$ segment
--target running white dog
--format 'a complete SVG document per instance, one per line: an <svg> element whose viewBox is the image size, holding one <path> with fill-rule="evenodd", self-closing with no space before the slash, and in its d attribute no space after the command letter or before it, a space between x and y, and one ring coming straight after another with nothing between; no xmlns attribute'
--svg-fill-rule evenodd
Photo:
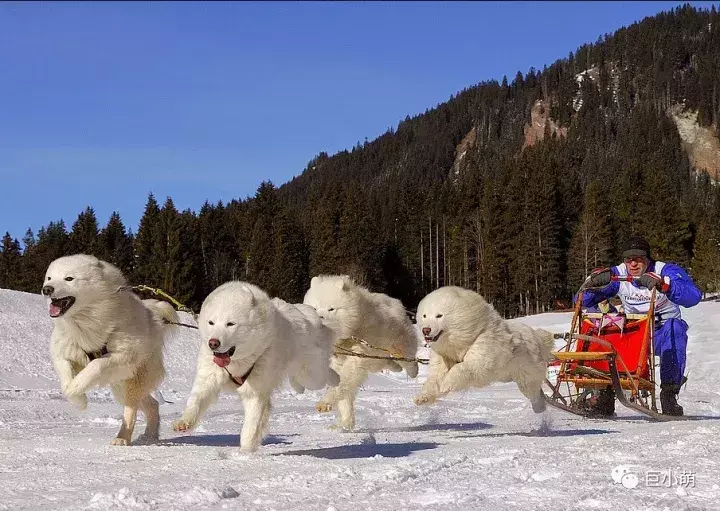
<svg viewBox="0 0 720 511"><path fill-rule="evenodd" d="M478 294L464 288L449 286L440 288L430 293L420 302L417 312L417 321L427 342L432 347L428 378L421 391L415 398L415 403L419 405L432 403L439 397L471 387L483 387L495 382L515 381L519 389L531 402L534 412L539 413L545 410L545 401L541 388L546 376L547 364L552 359L553 333L544 330L534 329L524 324L507 322Z"/></svg>
<svg viewBox="0 0 720 511"><path fill-rule="evenodd" d="M111 264L88 255L78 254L57 259L50 264L46 273L42 294L47 297L49 312L54 324L50 347L51 357L61 384L61 389L71 403L83 410L87 407L86 392L94 386L109 385L117 401L124 406L122 426L112 445L130 445L138 408L146 415L147 424L142 441L157 441L159 426L158 402L150 395L164 378L163 354L164 339L172 327L166 322L178 322L178 317L171 305L154 300L141 300L129 290L119 289L127 284L120 270Z"/></svg>
<svg viewBox="0 0 720 511"><path fill-rule="evenodd" d="M373 293L356 283L347 276L326 276L314 276L303 302L315 308L325 324L334 330L340 340L335 352L349 352L385 357L392 355L414 360L420 340L400 301L380 293ZM329 412L336 404L339 414L338 426L344 430L352 430L355 425L354 401L358 388L371 373L387 369L398 372L404 369L412 379L418 375L418 362L399 361L399 362L338 354L332 358L332 367L340 374L340 384L334 388L330 388L316 407L319 412ZM366 341L369 346L357 341Z"/></svg>
<svg viewBox="0 0 720 511"><path fill-rule="evenodd" d="M244 421L240 440L241 450L251 452L258 448L267 430L271 404L271 395L287 375L294 390L302 392L306 389L315 390L338 383L339 377L330 367L330 358L335 338L332 331L323 325L319 317L310 306L289 304L279 299L270 300L267 294L258 287L248 283L235 281L223 284L212 292L203 303L198 320L201 338L196 377L182 418L172 424L174 431L184 432L194 428L205 411L217 398L221 390L235 391L244 401Z"/></svg>

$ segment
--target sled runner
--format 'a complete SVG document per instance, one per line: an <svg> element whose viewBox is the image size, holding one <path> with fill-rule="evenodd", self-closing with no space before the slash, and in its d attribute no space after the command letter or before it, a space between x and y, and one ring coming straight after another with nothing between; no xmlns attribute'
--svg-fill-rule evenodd
<svg viewBox="0 0 720 511"><path fill-rule="evenodd" d="M652 291L650 306L647 314L633 314L586 312L582 310L582 294L585 288L585 283L578 293L569 333L555 336L566 340L565 348L553 353L555 360L549 364L549 373L557 376L545 380L550 389L550 396L546 396L546 401L554 407L582 416L590 416L600 390L613 389L617 399L621 404L654 420L663 421L683 419L688 417L664 415L658 412L656 401L654 356L655 290ZM633 280L631 276L624 277L613 276L612 281Z"/></svg>

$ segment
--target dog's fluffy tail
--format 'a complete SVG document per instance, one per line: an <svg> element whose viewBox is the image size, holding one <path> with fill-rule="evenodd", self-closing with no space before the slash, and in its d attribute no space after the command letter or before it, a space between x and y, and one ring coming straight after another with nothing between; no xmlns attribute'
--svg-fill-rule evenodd
<svg viewBox="0 0 720 511"><path fill-rule="evenodd" d="M173 324L179 322L179 316L173 307L168 302L152 299L146 299L141 302L151 311L157 320L163 323L164 331L166 335L173 331L177 327Z"/></svg>
<svg viewBox="0 0 720 511"><path fill-rule="evenodd" d="M336 386L339 382L339 376L330 366L330 360L332 355L335 336L329 328L319 322L310 329L308 335L299 337L296 344L297 354L297 368L292 376L300 385L309 390L319 390L327 385Z"/></svg>
<svg viewBox="0 0 720 511"><path fill-rule="evenodd" d="M536 329L537 333L540 335L541 339L540 351L541 359L546 362L552 361L555 357L551 354L555 349L555 342L554 335L552 332L542 329Z"/></svg>

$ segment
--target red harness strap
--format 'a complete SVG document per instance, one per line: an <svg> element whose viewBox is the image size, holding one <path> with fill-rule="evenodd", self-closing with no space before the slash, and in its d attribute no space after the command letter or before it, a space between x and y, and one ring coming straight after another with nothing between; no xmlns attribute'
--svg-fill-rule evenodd
<svg viewBox="0 0 720 511"><path fill-rule="evenodd" d="M237 385L239 387L243 385L249 376L251 372L254 367L254 364L245 374L238 379L233 376L226 367L223 367L227 373L231 381Z"/></svg>

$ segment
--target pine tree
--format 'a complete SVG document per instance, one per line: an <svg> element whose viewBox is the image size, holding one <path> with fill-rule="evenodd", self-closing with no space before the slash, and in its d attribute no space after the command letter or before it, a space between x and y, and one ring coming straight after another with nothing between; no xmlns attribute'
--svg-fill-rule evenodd
<svg viewBox="0 0 720 511"><path fill-rule="evenodd" d="M248 248L248 280L266 291L273 286L272 269L272 264L275 254L275 235L273 231L273 220L262 215L256 219L252 233L250 244Z"/></svg>
<svg viewBox="0 0 720 511"><path fill-rule="evenodd" d="M558 207L558 193L555 179L558 174L557 165L552 153L553 145L552 139L538 143L524 152L513 177L515 181L512 189L517 196L513 214L516 223L519 222L519 231L515 239L514 248L515 259L511 261L511 271L513 275L514 290L517 294L519 312L524 315L548 310L554 306L554 300L561 292L563 286L560 268L560 227ZM533 188L528 188L524 183L534 183Z"/></svg>
<svg viewBox="0 0 720 511"><path fill-rule="evenodd" d="M152 193L150 193L145 208L144 213L140 221L138 231L133 243L134 253L134 282L148 285L157 284L158 270L155 263L154 248L158 243L158 233L160 217L160 209L156 199Z"/></svg>
<svg viewBox="0 0 720 511"><path fill-rule="evenodd" d="M571 290L576 290L593 269L606 266L612 262L611 258L613 245L608 206L602 184L597 181L591 181L586 190L583 211L579 221L575 228L568 255L569 261L569 284Z"/></svg>
<svg viewBox="0 0 720 511"><path fill-rule="evenodd" d="M311 213L310 228L310 241L309 245L310 255L309 267L311 276L326 274L335 274L340 272L344 261L340 251L338 241L339 233L340 217L339 213L329 200L322 200L310 209Z"/></svg>
<svg viewBox="0 0 720 511"><path fill-rule="evenodd" d="M368 204L368 200L357 186L351 186L345 192L344 199L340 205L339 227L337 245L340 258L340 267L334 270L339 273L348 274L369 285L379 287L381 277L379 270L380 264L380 244L383 240L378 237Z"/></svg>
<svg viewBox="0 0 720 511"><path fill-rule="evenodd" d="M201 259L199 237L197 227L197 218L191 210L184 210L179 216L177 225L179 236L179 260L175 270L174 280L175 284L174 288L179 300L192 308L198 309L206 296L202 291L203 274L201 270Z"/></svg>
<svg viewBox="0 0 720 511"><path fill-rule="evenodd" d="M23 256L24 267L22 289L29 292L36 292L40 289L43 277L49 265L54 260L69 254L68 234L63 220L50 223L38 231L37 242L29 229L24 239L25 249Z"/></svg>
<svg viewBox="0 0 720 511"><path fill-rule="evenodd" d="M98 238L98 224L94 209L88 206L84 211L79 214L77 219L72 228L68 242L68 252L74 254L81 253L91 255L99 255L100 249Z"/></svg>
<svg viewBox="0 0 720 511"><path fill-rule="evenodd" d="M154 234L154 241L151 262L156 274L155 280L158 286L168 293L174 296L178 294L180 268L183 262L181 252L181 230L179 214L171 198L168 196L158 216ZM186 300L188 296L180 297L175 298Z"/></svg>
<svg viewBox="0 0 720 511"><path fill-rule="evenodd" d="M19 289L22 277L22 256L19 242L11 237L7 231L2 240L2 245L0 253L0 288L11 289Z"/></svg>
<svg viewBox="0 0 720 511"><path fill-rule="evenodd" d="M309 271L309 256L302 227L293 213L287 208L283 208L276 216L274 229L275 233L274 245L275 249L271 271L272 283L268 290L272 295L280 297L292 303L302 302L305 292L308 288L310 280Z"/></svg>
<svg viewBox="0 0 720 511"><path fill-rule="evenodd" d="M716 225L712 226L706 221L702 221L696 234L694 255L691 266L691 273L696 283L703 292L720 292L720 228Z"/></svg>
<svg viewBox="0 0 720 511"><path fill-rule="evenodd" d="M278 204L275 187L269 182L263 182L259 187L253 202L253 213L255 218L248 250L248 280L265 290L273 287L273 279L272 272L275 255L275 240L276 236L274 227L275 217L278 211Z"/></svg>
<svg viewBox="0 0 720 511"><path fill-rule="evenodd" d="M483 177L485 183L479 208L470 218L474 258L475 290L486 298L506 317L510 312L509 296L510 298L509 273L513 239L520 228L513 208L518 204L509 199L517 192L514 188L508 187L502 181L503 177L488 172Z"/></svg>
<svg viewBox="0 0 720 511"><path fill-rule="evenodd" d="M42 276L45 270L40 268L40 264L38 260L37 249L37 241L32 229L28 228L22 240L23 249L22 260L22 270L18 289L27 292L37 292L38 286L42 286Z"/></svg>
<svg viewBox="0 0 720 511"><path fill-rule="evenodd" d="M223 224L224 228L229 234L230 239L227 248L230 258L224 261L228 266L228 278L234 280L243 280L247 278L247 264L249 242L252 232L251 217L248 203L234 200L226 206L223 218Z"/></svg>
<svg viewBox="0 0 720 511"><path fill-rule="evenodd" d="M235 232L241 232L245 229L241 226L233 228L230 221L233 214L232 207L225 208L221 202L214 206L206 201L201 208L197 220L197 228L199 243L199 265L198 269L202 275L202 293L206 296L215 288L227 281L240 278L240 260L238 252L238 236Z"/></svg>
<svg viewBox="0 0 720 511"><path fill-rule="evenodd" d="M126 232L125 227L118 212L113 212L110 217L106 226L103 228L98 237L98 257L115 265L128 277L133 273L133 240L131 235Z"/></svg>

